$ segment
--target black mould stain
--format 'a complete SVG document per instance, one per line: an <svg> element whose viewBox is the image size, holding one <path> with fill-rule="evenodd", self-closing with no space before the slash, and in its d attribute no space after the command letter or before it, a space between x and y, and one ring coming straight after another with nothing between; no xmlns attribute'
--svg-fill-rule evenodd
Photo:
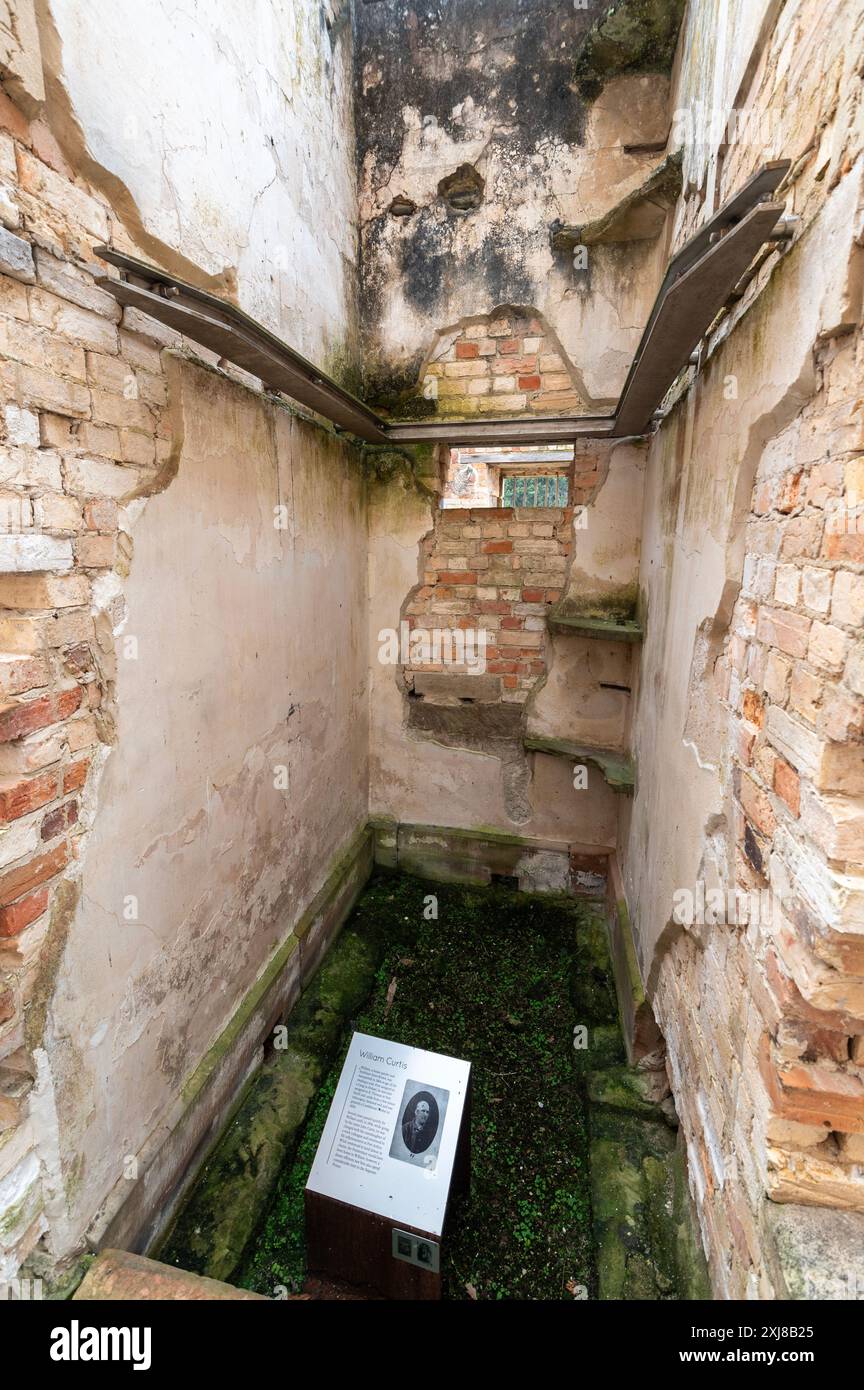
<svg viewBox="0 0 864 1390"><path fill-rule="evenodd" d="M378 328L395 277L409 309L428 325L426 346L470 285L471 304L463 310L482 312L489 304L505 301L533 302L537 295L524 270L530 248L523 230L515 246L513 225L503 222L478 242L466 235L477 207L488 202L507 203L510 191L506 172L489 186L483 164L459 158L459 147L471 143L475 151L478 119L489 129L489 145L497 148L496 166L520 180L537 151L557 143L583 143L587 109L574 77L574 63L596 14L564 0L385 0L355 6L355 109L358 166L361 182L370 163L380 172L397 169L403 153L406 108L412 110L430 133L443 132L456 146L451 166L430 168L428 189L397 190L387 210L362 226L359 254L365 369L395 366L379 363ZM548 227L537 229L545 244Z"/></svg>
<svg viewBox="0 0 864 1390"><path fill-rule="evenodd" d="M400 277L405 300L420 314L428 316L438 327L457 288L465 283L472 287L478 312L500 303L532 303L535 287L525 268L527 244L516 250L510 246L507 230L489 229L480 244L460 252L456 241L461 218L441 217L440 209L423 209L407 226L400 248ZM365 308L371 310L377 297L373 290Z"/></svg>
<svg viewBox="0 0 864 1390"><path fill-rule="evenodd" d="M418 390L418 378L422 363L422 355L415 355L408 363L397 369L371 363L367 366L363 386L363 399L384 415L406 420L415 420L433 417L436 413L436 401L426 400Z"/></svg>
<svg viewBox="0 0 864 1390"><path fill-rule="evenodd" d="M621 4L608 6L595 22L580 52L574 69L579 91L587 102L596 99L606 82L625 73L646 72L667 72L671 69L685 6L685 0L623 0Z"/></svg>
<svg viewBox="0 0 864 1390"><path fill-rule="evenodd" d="M453 240L453 225L446 220L442 221L437 210L424 209L412 223L401 249L401 272L406 300L418 311L436 317L439 307L454 271Z"/></svg>
<svg viewBox="0 0 864 1390"><path fill-rule="evenodd" d="M388 0L384 3L358 5L356 12L357 83L356 112L360 162L373 147L382 163L397 161L402 147L403 108L415 107L425 119L431 116L457 142L466 132L459 116L466 102L500 112L501 122L515 131L523 154L534 148L540 135L579 144L583 137L585 108L574 83L573 61L592 23L592 11L579 9L566 0L413 0Z"/></svg>

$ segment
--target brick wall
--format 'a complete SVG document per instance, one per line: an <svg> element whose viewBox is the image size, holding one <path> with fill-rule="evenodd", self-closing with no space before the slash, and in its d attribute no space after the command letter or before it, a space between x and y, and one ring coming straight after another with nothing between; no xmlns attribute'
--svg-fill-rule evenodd
<svg viewBox="0 0 864 1390"><path fill-rule="evenodd" d="M539 414L584 413L585 407L562 347L543 318L505 309L490 315L472 319L455 331L441 334L421 373L421 386L426 399L437 401L437 412L443 416L498 415L533 412Z"/></svg>
<svg viewBox="0 0 864 1390"><path fill-rule="evenodd" d="M549 606L560 598L572 545L572 507L549 509L487 508L437 511L434 531L422 543L423 582L408 600L404 613L412 629L467 629L486 632L486 674L500 678L500 699L506 702L523 703L545 673L546 615ZM411 662L405 671L409 682L411 671L444 670L444 666Z"/></svg>
<svg viewBox="0 0 864 1390"><path fill-rule="evenodd" d="M29 1109L40 1033L55 960L74 894L83 838L93 821L96 774L115 735L114 678L115 638L125 620L122 584L131 564L132 542L124 501L157 489L172 447L161 348L179 339L118 304L95 284L91 244L110 239L115 229L110 209L75 178L44 126L31 124L0 94L0 221L0 394L3 400L0 454L0 1210L10 1202L15 1213L0 1235L0 1280L14 1272L46 1228Z"/></svg>
<svg viewBox="0 0 864 1390"><path fill-rule="evenodd" d="M734 881L741 889L769 892L770 919L749 925L713 928L699 944L688 933L678 939L659 973L654 1006L666 1036L671 1072L717 1288L731 1296L771 1296L762 1212L764 1197L864 1211L864 908L864 519L860 506L864 446L860 398L861 339L847 336L820 350L818 392L797 419L767 446L756 476L747 531L742 587L714 674L728 722L728 764L723 768L731 810Z"/></svg>
<svg viewBox="0 0 864 1390"><path fill-rule="evenodd" d="M721 677L735 732L733 771L739 875L767 881L782 904L782 919L764 947L763 970L773 1006L768 1010L760 1062L770 1103L768 1183L772 1195L791 1200L820 1200L820 1190L835 1203L864 1210L864 1187L854 1166L864 1153L864 924L860 875L864 864L864 515L858 505L864 473L858 345L847 339L821 352L821 391L797 422L765 454L755 487L742 594L735 611ZM828 1187L811 1166L814 1159L833 1170Z"/></svg>
<svg viewBox="0 0 864 1390"><path fill-rule="evenodd" d="M716 768L717 786L709 795L696 792L676 833L686 846L675 872L689 872L689 840L699 840L700 874L729 886L770 893L768 921L662 930L671 903L657 903L659 923L638 923L653 1004L667 1043L669 1067L717 1295L772 1298L770 1206L766 1199L864 1211L860 1164L864 1148L864 935L864 679L864 522L854 508L862 493L860 251L850 248L856 195L854 166L863 149L854 71L861 45L860 14L840 0L782 6L760 52L732 55L746 86L736 99L747 115L740 138L729 138L713 167L710 136L694 105L696 148L685 155L685 195L676 215L676 247L703 223L707 207L730 197L767 160L788 156L793 168L779 196L799 222L786 266L771 247L758 261L758 273L714 335L708 368L652 445L654 471L665 466L684 500L674 524L662 517L670 573L679 564L697 588L707 568L689 559L725 539L727 592L739 593L730 620L724 600L712 614L708 643L718 635L701 690L698 632L663 607L654 586L643 655L643 701L657 676L656 635L694 652L686 698L694 717L683 733L706 745L699 768L685 760L658 790L669 812L690 790L674 780L683 767L695 786L707 767ZM716 13L707 2L690 7L687 21L710 41L696 44L685 35L685 73L672 107L712 89ZM742 498L744 532L707 498L748 476L747 450L765 442L750 496ZM630 894L637 922L654 873L662 881L656 857ZM794 334L796 349L797 372L783 357ZM772 397L766 385L789 382L786 396ZM649 767L653 783L664 774L663 759ZM829 205L847 197L845 220ZM753 432L734 443L740 419ZM726 58L741 34L732 24ZM829 269L820 283L813 259Z"/></svg>

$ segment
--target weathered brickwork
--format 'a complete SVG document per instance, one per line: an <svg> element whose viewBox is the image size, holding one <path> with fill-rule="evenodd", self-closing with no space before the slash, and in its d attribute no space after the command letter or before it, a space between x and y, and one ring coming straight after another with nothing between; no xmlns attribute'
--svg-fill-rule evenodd
<svg viewBox="0 0 864 1390"><path fill-rule="evenodd" d="M500 678L500 697L503 701L524 702L545 672L547 607L559 599L572 547L572 507L545 509L491 508L440 510L433 533L423 543L423 583L414 593L406 607L406 616L412 630L450 629L485 633L485 674ZM410 662L405 673L410 686L412 670L445 671L445 663Z"/></svg>
<svg viewBox="0 0 864 1390"><path fill-rule="evenodd" d="M859 1040L864 1031L864 957L860 881L864 860L864 685L861 678L861 635L864 624L864 517L858 502L864 440L860 425L860 343L846 338L820 353L821 390L812 403L766 452L756 480L743 585L720 675L734 730L732 771L739 881L769 885L777 905L777 922L759 943L760 965L773 1006L764 1018L766 1034L758 1060L769 1102L767 1176L770 1193L779 1199L819 1201L864 1209L864 1187L852 1165L849 1137L864 1134L864 1081Z"/></svg>
<svg viewBox="0 0 864 1390"><path fill-rule="evenodd" d="M158 489L173 444L161 352L164 343L180 341L118 304L95 283L94 241L110 239L115 225L109 208L75 178L44 126L30 125L3 96L0 100L0 168L5 184L0 213L0 371L3 435L0 459L0 1070L0 1205L13 1211L0 1236L0 1271L14 1272L46 1229L28 1117L39 1035L55 949L73 900L83 839L92 822L99 769L115 736L115 661L124 657L122 584L132 559L128 503Z"/></svg>
<svg viewBox="0 0 864 1390"><path fill-rule="evenodd" d="M680 245L704 220L706 206L728 199L767 159L790 158L793 167L778 195L797 222L785 279L776 246L767 248L711 343L721 367L699 381L685 408L696 423L693 444L679 445L689 490L740 483L741 456L726 448L721 426L699 442L705 421L737 417L766 381L790 371L788 395L775 415L754 422L752 439L761 439L752 491L740 525L743 544L729 545L727 579L738 602L717 624L723 635L705 674L714 691L700 694L697 662L690 675L690 708L710 707L711 739L694 723L723 789L704 823L702 871L722 887L767 893L759 919L662 930L648 974L654 1009L667 1043L670 1077L687 1145L691 1180L718 1297L773 1298L767 1201L864 1210L860 1162L864 1149L864 682L864 525L862 493L860 252L849 234L861 212L856 169L864 140L852 69L862 41L860 9L835 2L823 7L806 1L781 8L761 50L726 54L743 81L721 156L711 165L710 111L697 105L717 53L711 46L717 7L693 6L685 23L684 46L694 64L673 100L686 124L685 195L676 217L675 244ZM803 322L813 271L795 278L796 259L807 255L808 237L820 246L825 272L815 330L797 328L804 363L798 374L761 351L772 321ZM722 535L709 508L689 536L697 551ZM659 438L681 427L675 414ZM825 210L832 194L846 212ZM648 644L660 615L649 615Z"/></svg>
<svg viewBox="0 0 864 1390"><path fill-rule="evenodd" d="M436 509L434 530L422 540L420 562L422 582L410 595L403 614L411 630L485 633L485 674L495 678L501 701L523 704L548 672L547 614L551 606L561 600L574 550L574 528L591 527L591 505L605 467L596 450L580 444L569 467L572 504L555 508L455 507ZM454 663L411 660L404 665L407 688L412 689L413 671L445 671Z"/></svg>
<svg viewBox="0 0 864 1390"><path fill-rule="evenodd" d="M505 309L470 321L456 330L441 334L421 373L421 386L425 399L437 401L437 411L441 416L500 415L523 413L551 414L584 412L584 404L559 341L541 318Z"/></svg>

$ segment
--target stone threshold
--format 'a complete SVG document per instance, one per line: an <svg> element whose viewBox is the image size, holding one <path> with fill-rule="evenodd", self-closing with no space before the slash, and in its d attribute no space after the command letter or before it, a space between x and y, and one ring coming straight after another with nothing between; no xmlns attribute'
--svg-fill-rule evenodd
<svg viewBox="0 0 864 1390"><path fill-rule="evenodd" d="M403 823L387 817L373 817L370 822L375 836L375 861L381 866L436 881L484 886L503 881L520 891L571 893L581 896L602 897L606 890L606 865L613 846L528 838L491 828L473 828Z"/></svg>

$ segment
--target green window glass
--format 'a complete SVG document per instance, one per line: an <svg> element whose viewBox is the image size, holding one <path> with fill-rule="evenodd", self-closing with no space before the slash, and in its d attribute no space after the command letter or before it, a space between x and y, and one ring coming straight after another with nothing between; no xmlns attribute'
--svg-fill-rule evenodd
<svg viewBox="0 0 864 1390"><path fill-rule="evenodd" d="M546 476L535 474L520 476L508 474L503 479L501 495L501 505L505 507L562 507L568 505L569 489L569 481L567 475L563 474Z"/></svg>

